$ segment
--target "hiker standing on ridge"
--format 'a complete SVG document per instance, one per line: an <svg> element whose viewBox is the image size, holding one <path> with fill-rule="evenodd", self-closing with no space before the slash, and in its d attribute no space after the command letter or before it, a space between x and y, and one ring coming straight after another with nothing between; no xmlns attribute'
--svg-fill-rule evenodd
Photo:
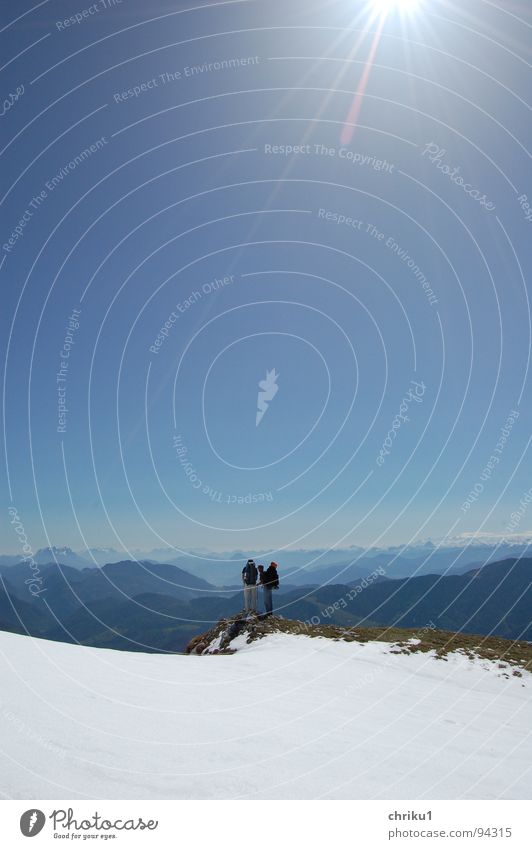
<svg viewBox="0 0 532 849"><path fill-rule="evenodd" d="M271 616L273 612L272 589L279 589L279 580L277 570L278 566L273 560L266 571L261 570L260 575L261 584L263 588L264 597L265 615L267 616Z"/></svg>
<svg viewBox="0 0 532 849"><path fill-rule="evenodd" d="M247 613L257 613L257 581L258 573L257 568L253 559L248 559L248 560L242 571L242 577L244 588L244 608Z"/></svg>

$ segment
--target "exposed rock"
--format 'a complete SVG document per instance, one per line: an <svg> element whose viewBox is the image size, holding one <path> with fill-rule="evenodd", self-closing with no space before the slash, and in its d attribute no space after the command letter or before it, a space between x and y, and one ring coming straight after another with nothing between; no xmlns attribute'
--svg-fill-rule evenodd
<svg viewBox="0 0 532 849"><path fill-rule="evenodd" d="M519 675L521 668L532 672L532 646L528 643L461 633L456 633L424 628L417 630L391 627L351 628L322 624L314 625L277 616L251 615L241 612L228 619L222 619L210 630L192 639L186 648L186 654L206 655L233 654L237 650L231 645L236 638L244 635L247 645L274 633L301 635L362 643L373 641L389 643L389 653L408 655L415 652L433 652L436 659L447 660L448 653L457 652L465 655L472 661L476 659L504 661L504 668L517 669L513 674Z"/></svg>

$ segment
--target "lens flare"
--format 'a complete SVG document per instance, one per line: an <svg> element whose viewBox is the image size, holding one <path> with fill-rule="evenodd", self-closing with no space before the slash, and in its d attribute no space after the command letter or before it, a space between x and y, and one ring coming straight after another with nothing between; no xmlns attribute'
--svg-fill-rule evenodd
<svg viewBox="0 0 532 849"><path fill-rule="evenodd" d="M411 12L417 8L420 4L420 0L372 0L372 4L375 10L382 14L384 14L396 10L400 12Z"/></svg>

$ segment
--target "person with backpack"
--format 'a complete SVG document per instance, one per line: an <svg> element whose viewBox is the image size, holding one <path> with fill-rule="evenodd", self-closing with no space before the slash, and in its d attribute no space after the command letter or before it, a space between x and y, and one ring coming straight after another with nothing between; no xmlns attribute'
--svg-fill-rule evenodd
<svg viewBox="0 0 532 849"><path fill-rule="evenodd" d="M277 571L278 567L276 563L272 561L267 570L261 570L260 576L261 584L263 588L265 613L266 616L271 616L273 613L273 608L272 589L279 589L279 580Z"/></svg>
<svg viewBox="0 0 532 849"><path fill-rule="evenodd" d="M248 560L242 571L242 579L244 587L244 608L247 613L257 613L257 581L258 573L257 568L253 559L248 559Z"/></svg>

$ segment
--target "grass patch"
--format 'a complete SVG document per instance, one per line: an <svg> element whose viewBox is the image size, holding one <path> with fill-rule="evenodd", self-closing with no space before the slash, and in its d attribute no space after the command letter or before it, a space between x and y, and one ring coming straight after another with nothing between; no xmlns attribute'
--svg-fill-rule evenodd
<svg viewBox="0 0 532 849"><path fill-rule="evenodd" d="M361 643L374 642L392 643L390 653L401 654L434 651L437 659L446 660L448 653L459 652L473 660L479 658L498 662L499 668L519 677L524 669L532 673L532 643L471 634L447 632L431 628L361 627L354 626L349 628L324 624L312 625L299 621L275 617L246 619L241 613L229 619L223 619L209 631L192 639L185 650L187 654L203 654L218 639L219 647L211 653L220 654L234 653L229 644L239 634L246 633L248 644L273 633L282 633ZM416 643L408 642L416 639Z"/></svg>

